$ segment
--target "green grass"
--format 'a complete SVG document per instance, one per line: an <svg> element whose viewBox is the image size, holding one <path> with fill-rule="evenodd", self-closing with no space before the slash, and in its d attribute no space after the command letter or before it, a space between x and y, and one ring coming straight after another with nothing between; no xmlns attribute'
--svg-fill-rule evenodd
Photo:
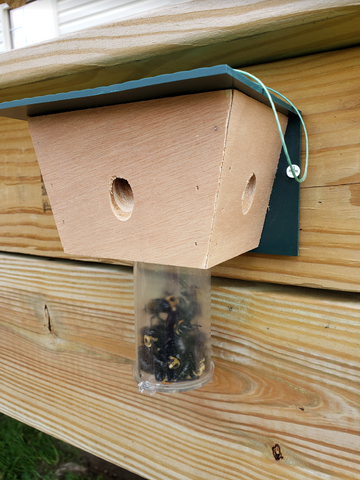
<svg viewBox="0 0 360 480"><path fill-rule="evenodd" d="M0 480L59 480L55 473L56 469L64 463L78 461L80 456L79 450L71 446L22 423L4 415L0 414ZM84 480L84 476L80 474L66 473L60 480Z"/></svg>

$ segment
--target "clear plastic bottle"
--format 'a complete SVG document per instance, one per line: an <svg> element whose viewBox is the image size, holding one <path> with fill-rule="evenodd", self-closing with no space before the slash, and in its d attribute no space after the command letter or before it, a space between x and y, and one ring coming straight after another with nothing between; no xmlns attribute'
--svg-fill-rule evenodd
<svg viewBox="0 0 360 480"><path fill-rule="evenodd" d="M211 358L211 271L206 270L141 263L136 262L134 266L135 292L136 361L133 366L133 375L139 386L139 392L153 394L157 392L181 392L201 387L213 377L214 368Z"/></svg>

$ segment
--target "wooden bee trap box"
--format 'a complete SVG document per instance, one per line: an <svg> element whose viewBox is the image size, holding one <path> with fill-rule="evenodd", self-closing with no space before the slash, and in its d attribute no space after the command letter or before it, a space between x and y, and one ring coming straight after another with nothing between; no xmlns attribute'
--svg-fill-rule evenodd
<svg viewBox="0 0 360 480"><path fill-rule="evenodd" d="M226 65L146 79L106 88L68 94L66 99L57 95L32 99L30 104L14 105L13 101L8 111L19 118L29 116L29 126L59 233L65 252L74 255L185 266L199 268L207 268L258 247L281 150L281 142L272 111L263 95L248 81L239 81L239 74ZM280 122L285 133L289 113L284 105L278 103Z"/></svg>

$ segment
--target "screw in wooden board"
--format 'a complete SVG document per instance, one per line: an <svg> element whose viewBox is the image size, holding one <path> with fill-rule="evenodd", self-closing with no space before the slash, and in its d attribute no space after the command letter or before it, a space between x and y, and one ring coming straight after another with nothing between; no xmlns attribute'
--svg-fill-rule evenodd
<svg viewBox="0 0 360 480"><path fill-rule="evenodd" d="M284 458L281 452L280 446L277 444L275 444L272 448L273 455L276 461L278 461Z"/></svg>

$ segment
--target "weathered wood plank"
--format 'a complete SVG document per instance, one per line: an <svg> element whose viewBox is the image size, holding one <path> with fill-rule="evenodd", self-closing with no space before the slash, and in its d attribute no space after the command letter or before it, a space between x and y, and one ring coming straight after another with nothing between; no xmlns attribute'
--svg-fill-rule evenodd
<svg viewBox="0 0 360 480"><path fill-rule="evenodd" d="M0 266L0 410L45 431L151 479L196 479L263 480L358 479L360 475L359 405L360 335L358 295L240 282L218 278L213 281L213 358L216 364L214 381L201 389L183 394L160 394L150 397L139 394L131 373L134 349L132 274L129 268L59 260L48 260L2 253ZM283 458L274 459L273 449L278 444Z"/></svg>
<svg viewBox="0 0 360 480"><path fill-rule="evenodd" d="M146 13L133 18L68 35L47 43L5 53L1 57L1 70L0 87L2 91L2 101L13 99L112 84L128 80L203 66L227 63L232 66L253 64L357 45L360 40L359 24L360 18L360 6L358 0L248 0L234 0L218 3L207 0L196 0Z"/></svg>
<svg viewBox="0 0 360 480"><path fill-rule="evenodd" d="M310 161L308 178L301 190L300 245L300 256L296 258L275 257L250 254L241 256L215 268L213 274L237 278L354 291L360 291L360 209L360 128L360 113L358 80L360 73L360 47L253 67L249 70L263 79L268 85L278 89L289 97L303 111L310 136ZM64 256L53 218L48 209L47 197L44 193L38 166L26 123L2 118L0 124L0 197L0 250L50 256Z"/></svg>

